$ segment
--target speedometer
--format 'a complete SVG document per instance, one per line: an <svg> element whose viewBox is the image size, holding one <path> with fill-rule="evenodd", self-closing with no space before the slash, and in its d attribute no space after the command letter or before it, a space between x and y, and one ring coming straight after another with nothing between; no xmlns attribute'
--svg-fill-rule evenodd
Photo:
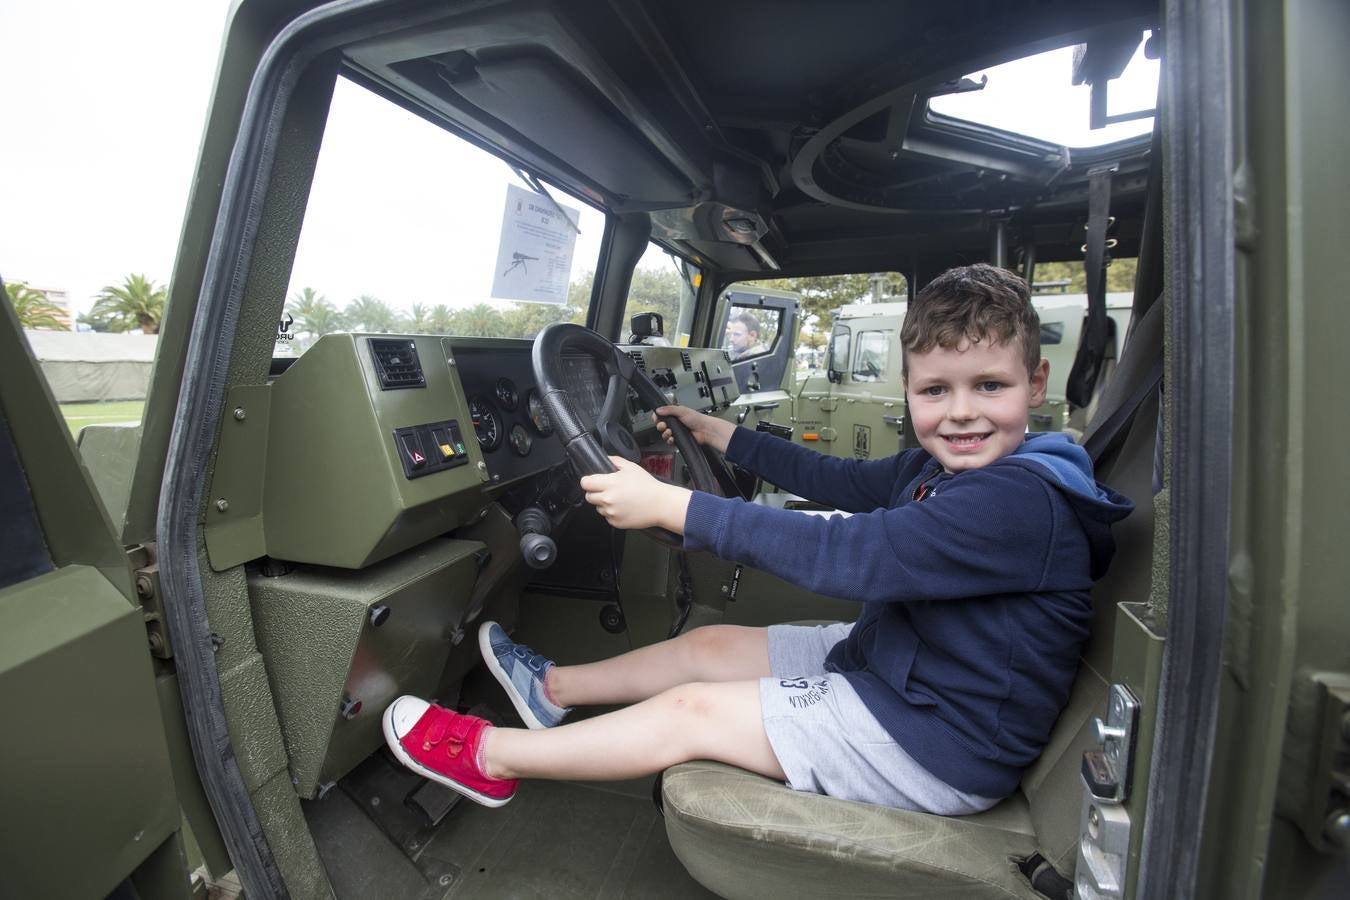
<svg viewBox="0 0 1350 900"><path fill-rule="evenodd" d="M528 395L527 402L528 413L531 423L542 436L549 436L553 430L538 390L531 390Z"/></svg>
<svg viewBox="0 0 1350 900"><path fill-rule="evenodd" d="M487 402L481 398L471 397L468 402L470 416L477 439L483 450L488 451L496 449L500 445L502 436L500 420Z"/></svg>

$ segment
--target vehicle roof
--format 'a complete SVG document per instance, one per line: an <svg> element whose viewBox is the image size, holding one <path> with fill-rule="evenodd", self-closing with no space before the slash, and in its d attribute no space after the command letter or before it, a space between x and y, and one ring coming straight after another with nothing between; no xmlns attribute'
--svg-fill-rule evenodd
<svg viewBox="0 0 1350 900"><path fill-rule="evenodd" d="M1156 3L1139 0L1068 4L1018 0L935 4L916 0L840 0L830 3L767 0L604 3L537 0L446 10L418 25L349 46L347 74L615 213L650 212L654 238L706 267L737 277L899 270L922 279L951 265L989 259L991 227L1003 220L1012 254L1034 243L1038 260L1081 259L1088 168L1108 161L1116 164L1111 203L1120 258L1136 255L1149 149L1148 137L1072 153L1063 147L927 114L928 95L957 88L960 75L1059 45L1116 48L1156 22Z"/></svg>

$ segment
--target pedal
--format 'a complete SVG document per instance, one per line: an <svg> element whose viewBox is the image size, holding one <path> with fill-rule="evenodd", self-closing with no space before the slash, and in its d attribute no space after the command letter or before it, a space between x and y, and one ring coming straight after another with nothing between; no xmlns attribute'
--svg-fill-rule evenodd
<svg viewBox="0 0 1350 900"><path fill-rule="evenodd" d="M438 826L463 798L463 796L438 783L427 780L409 795L408 803L426 816L430 827Z"/></svg>

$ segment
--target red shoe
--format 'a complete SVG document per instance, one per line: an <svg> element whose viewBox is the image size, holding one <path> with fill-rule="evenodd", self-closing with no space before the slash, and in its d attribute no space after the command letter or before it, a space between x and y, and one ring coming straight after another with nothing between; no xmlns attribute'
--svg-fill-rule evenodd
<svg viewBox="0 0 1350 900"><path fill-rule="evenodd" d="M481 771L477 762L482 736L490 724L484 719L456 713L412 696L405 696L396 699L383 713L383 728L387 743L397 758L408 768L424 777L442 784L478 803L491 807L501 807L514 796L519 780L493 778Z"/></svg>

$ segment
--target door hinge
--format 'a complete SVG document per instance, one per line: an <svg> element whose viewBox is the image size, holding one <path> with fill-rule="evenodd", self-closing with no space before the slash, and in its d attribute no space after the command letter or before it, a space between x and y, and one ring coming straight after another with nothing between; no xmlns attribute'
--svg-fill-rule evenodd
<svg viewBox="0 0 1350 900"><path fill-rule="evenodd" d="M141 605L147 633L148 648L153 656L160 659L171 659L173 655L169 640L167 620L164 614L155 543L133 545L126 550L133 570L133 580L137 598Z"/></svg>
<svg viewBox="0 0 1350 900"><path fill-rule="evenodd" d="M1076 897L1086 900L1102 900L1125 897L1125 875L1130 843L1131 820L1123 804L1129 796L1134 748L1139 716L1139 703L1127 686L1116 684L1109 689L1106 719L1094 718L1092 724L1094 736L1103 749L1084 752L1082 764L1084 789L1075 877Z"/></svg>

